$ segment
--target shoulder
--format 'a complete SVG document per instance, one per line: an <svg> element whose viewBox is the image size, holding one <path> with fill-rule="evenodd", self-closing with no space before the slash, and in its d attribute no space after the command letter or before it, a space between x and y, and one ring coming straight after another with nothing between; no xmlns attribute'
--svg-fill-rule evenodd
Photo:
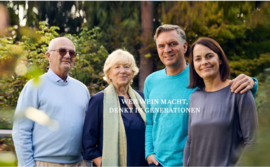
<svg viewBox="0 0 270 167"><path fill-rule="evenodd" d="M89 101L88 106L88 110L86 111L94 109L101 108L103 107L104 93L104 91L101 91L97 93L92 96Z"/></svg>
<svg viewBox="0 0 270 167"><path fill-rule="evenodd" d="M194 92L191 94L201 93L205 92L203 90L203 88L196 87L198 88L195 88Z"/></svg>
<svg viewBox="0 0 270 167"><path fill-rule="evenodd" d="M199 96L197 95L201 95L205 93L202 88L195 88L194 92L191 94L190 98L194 98Z"/></svg>
<svg viewBox="0 0 270 167"><path fill-rule="evenodd" d="M90 100L91 104L93 102L97 103L101 103L102 102L103 104L104 96L104 91L101 91L99 92L95 94L90 98Z"/></svg>
<svg viewBox="0 0 270 167"><path fill-rule="evenodd" d="M40 78L37 79L31 79L27 82L26 83L23 88L20 92L20 95L18 96L22 97L29 96L27 97L32 98L37 97L40 91L47 89L44 87L47 77L46 78L44 74L38 77Z"/></svg>
<svg viewBox="0 0 270 167"><path fill-rule="evenodd" d="M158 80L163 76L165 69L163 69L152 73L146 78L145 83L150 83L154 81Z"/></svg>
<svg viewBox="0 0 270 167"><path fill-rule="evenodd" d="M86 112L87 115L89 116L90 113L91 117L92 118L88 117L90 118L85 121L90 122L97 117L94 116L96 116L103 113L103 108L104 92L102 91L99 92L93 95L90 99L88 103L88 108Z"/></svg>
<svg viewBox="0 0 270 167"><path fill-rule="evenodd" d="M27 82L26 83L24 87L25 88L38 89L38 88L40 89L44 83L45 83L47 79L45 75L45 74L42 75L37 78L39 79L31 79Z"/></svg>
<svg viewBox="0 0 270 167"><path fill-rule="evenodd" d="M78 85L80 85L86 88L86 86L80 81L72 77L69 77L70 81L70 82L74 83Z"/></svg>
<svg viewBox="0 0 270 167"><path fill-rule="evenodd" d="M133 89L143 98L144 98L144 96L143 92L142 92L138 90Z"/></svg>
<svg viewBox="0 0 270 167"><path fill-rule="evenodd" d="M240 93L235 94L236 98L238 102L239 104L239 102L243 102L243 100L249 100L253 101L254 99L253 95L252 94L251 90L248 91L242 94Z"/></svg>
<svg viewBox="0 0 270 167"><path fill-rule="evenodd" d="M146 79L149 79L147 80L152 79L159 77L163 72L164 74L165 69L161 69L161 70L156 71L150 74Z"/></svg>
<svg viewBox="0 0 270 167"><path fill-rule="evenodd" d="M236 100L238 103L244 100L245 98L245 100L249 100L254 101L254 98L252 94L251 90L249 90L246 92L242 94L240 92L238 93L231 92L231 85L230 85L226 87L225 87L222 92L223 95L229 97L233 100Z"/></svg>
<svg viewBox="0 0 270 167"><path fill-rule="evenodd" d="M77 86L75 87L79 87L86 90L88 93L88 89L85 84L78 80L74 78L70 77L69 78L70 80L69 81L74 84Z"/></svg>

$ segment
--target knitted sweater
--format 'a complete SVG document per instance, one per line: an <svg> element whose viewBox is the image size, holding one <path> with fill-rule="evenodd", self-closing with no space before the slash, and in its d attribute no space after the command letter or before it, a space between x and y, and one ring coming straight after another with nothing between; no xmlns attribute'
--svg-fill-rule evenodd
<svg viewBox="0 0 270 167"><path fill-rule="evenodd" d="M82 158L81 153L82 133L85 113L90 96L87 87L80 82L70 77L68 83L61 83L51 80L46 73L40 77L41 84L37 86L32 79L30 80L23 89L18 100L17 107L15 113L15 119L13 127L13 137L18 160L20 166L30 167L35 165L35 160L57 163L72 163L79 162ZM50 117L54 126L45 126L33 121L29 117L25 117L25 111L29 106L42 111ZM42 117L41 120L45 117Z"/></svg>
<svg viewBox="0 0 270 167"><path fill-rule="evenodd" d="M183 157L184 147L186 142L188 130L188 119L189 115L188 110L188 105L190 96L194 89L189 89L187 88L189 80L189 66L187 66L185 70L180 73L176 75L171 76L167 75L165 69L156 72L147 77L145 84L144 90L146 107L146 117L147 121L145 137L145 143L146 159L150 154L155 154L155 157L159 163L163 166L182 166L183 161Z"/></svg>

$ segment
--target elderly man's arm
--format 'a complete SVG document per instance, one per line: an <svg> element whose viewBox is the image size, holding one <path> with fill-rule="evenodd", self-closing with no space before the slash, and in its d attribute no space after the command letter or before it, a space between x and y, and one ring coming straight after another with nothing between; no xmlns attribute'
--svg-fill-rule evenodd
<svg viewBox="0 0 270 167"><path fill-rule="evenodd" d="M21 93L18 100L16 109L15 114L15 119L13 125L13 130L12 135L14 143L18 161L18 166L21 167L31 167L35 166L35 163L33 153L32 131L33 130L34 122L31 120L25 117L25 110L29 107L38 108L38 100L37 89L32 86L31 81L26 84Z"/></svg>
<svg viewBox="0 0 270 167"><path fill-rule="evenodd" d="M248 91L248 90L252 90L251 91L253 95L254 98L256 95L256 94L258 87L258 82L256 78L252 78L244 74L241 74L234 79L230 81L230 84L232 84L231 89L231 91L236 93L240 92L242 94Z"/></svg>

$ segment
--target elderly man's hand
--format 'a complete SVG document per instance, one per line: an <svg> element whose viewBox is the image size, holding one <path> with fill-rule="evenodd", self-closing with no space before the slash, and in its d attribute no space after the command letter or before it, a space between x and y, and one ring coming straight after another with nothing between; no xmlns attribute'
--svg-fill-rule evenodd
<svg viewBox="0 0 270 167"><path fill-rule="evenodd" d="M153 163L157 166L159 165L158 161L156 160L154 154L153 154L151 155L150 155L147 157L147 161L149 165Z"/></svg>
<svg viewBox="0 0 270 167"><path fill-rule="evenodd" d="M232 92L237 93L241 90L240 94L241 93L242 94L253 88L255 84L255 81L250 77L244 74L241 74L234 79L230 81L230 84L232 84L231 89Z"/></svg>

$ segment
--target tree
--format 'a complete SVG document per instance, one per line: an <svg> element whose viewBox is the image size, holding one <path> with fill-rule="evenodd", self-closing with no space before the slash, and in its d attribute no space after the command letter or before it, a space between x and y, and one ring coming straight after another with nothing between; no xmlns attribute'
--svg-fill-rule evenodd
<svg viewBox="0 0 270 167"><path fill-rule="evenodd" d="M269 16L269 2L264 2L260 4L253 2L222 2L224 1L186 2L182 1L180 2L164 2L162 5L162 21L165 23L176 24L181 26L186 32L189 45L196 41L199 37L209 37L215 39L221 46L230 61L230 66L232 70L232 77L235 77L240 72L255 75L263 71L266 66L265 63L269 62L268 56L263 56L263 54L270 51L269 45L270 43L270 34L266 32L270 27L268 16ZM244 64L253 66L254 68L247 69ZM241 71L239 71L239 64L241 67ZM255 59L261 60L259 61L254 61Z"/></svg>
<svg viewBox="0 0 270 167"><path fill-rule="evenodd" d="M6 1L2 3L4 3L8 8L11 20L11 25L17 25L20 29L20 20L22 19L27 22L24 24L29 27L38 29L39 25L39 21L46 20L47 24L56 26L60 28L58 31L59 34L68 33L74 34L78 34L81 27L84 22L86 16L83 10L84 6L84 2L72 1ZM19 10L24 11L21 19ZM18 39L20 39L20 34L18 34Z"/></svg>
<svg viewBox="0 0 270 167"><path fill-rule="evenodd" d="M83 26L86 27L92 27L97 26L103 29L98 37L98 41L100 41L108 51L110 53L116 49L121 48L126 50L133 54L138 65L139 65L139 55L141 54L151 55L150 59L155 60L156 57L155 46L153 46L153 40L147 39L141 36L141 26L140 24L142 17L140 17L141 13L140 2L106 2L96 1L76 2L72 1L66 2L48 2L50 1L42 2L35 1L23 2L9 2L4 2L9 10L12 18L11 25L18 25L17 34L17 40L21 40L20 30L19 17L16 13L19 8L23 8L25 11L24 18L27 20L26 25L34 29L38 29L38 20L47 20L48 25L53 25L58 27L61 29L56 30L60 35L64 35L66 33L79 34L78 30ZM138 89L138 75L134 79L133 86ZM141 43L147 44L141 50ZM157 7L158 3L150 2ZM148 24L153 24L152 19ZM144 52L144 48L149 51ZM155 65L151 70L155 69Z"/></svg>
<svg viewBox="0 0 270 167"><path fill-rule="evenodd" d="M141 1L141 36L142 36L141 40L142 44L141 46L140 63L140 70L141 72L139 74L139 88L142 92L144 88L144 82L147 76L153 72L153 59L151 55L150 51L148 47L149 43L150 40L154 40L152 39L153 31L153 13L154 15L153 8L153 2L149 1Z"/></svg>

